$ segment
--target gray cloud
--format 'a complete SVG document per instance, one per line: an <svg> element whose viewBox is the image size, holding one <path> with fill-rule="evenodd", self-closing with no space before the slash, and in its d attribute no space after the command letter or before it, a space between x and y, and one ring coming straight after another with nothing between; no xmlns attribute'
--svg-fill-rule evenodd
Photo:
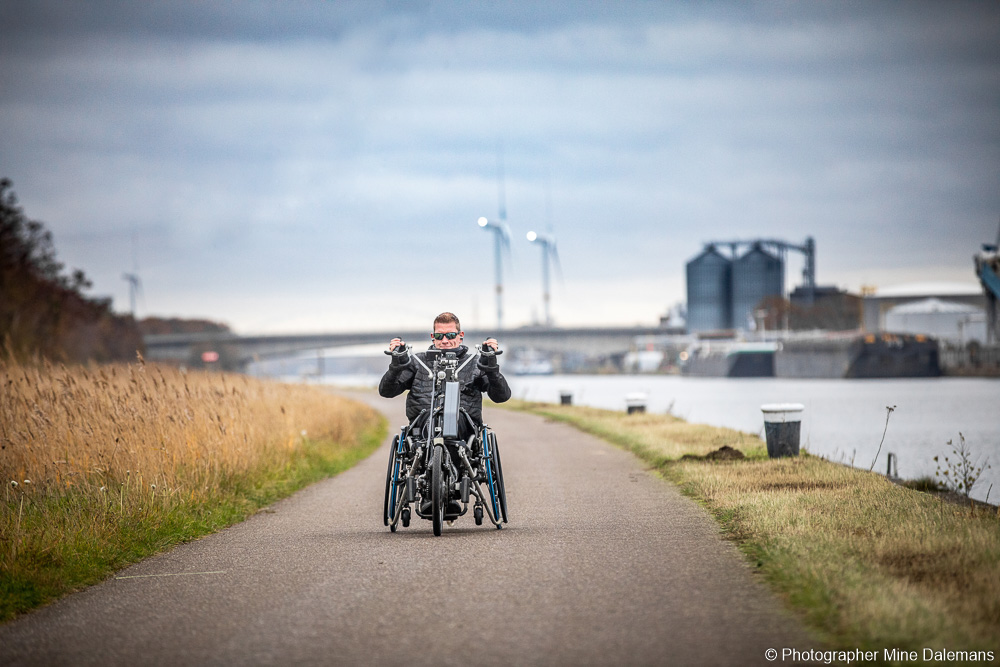
<svg viewBox="0 0 1000 667"><path fill-rule="evenodd" d="M421 324L440 301L418 288L451 270L459 277L442 293L490 321L491 244L473 220L497 212L497 146L504 144L507 205L517 238L511 263L508 312L522 322L540 307L538 252L522 240L525 231L554 224L567 279L554 298L561 322L652 321L683 294L683 264L710 238L765 236L818 239L820 281L857 289L861 281L972 278L969 255L997 232L1000 92L1000 11L991 3L626 3L384 3L7 3L0 7L0 113L7 124L0 143L5 168L29 214L52 227L62 259L94 276L97 290L124 304L134 231L150 312L217 316L241 328L341 328L349 321ZM436 252L437 268L406 268Z"/></svg>

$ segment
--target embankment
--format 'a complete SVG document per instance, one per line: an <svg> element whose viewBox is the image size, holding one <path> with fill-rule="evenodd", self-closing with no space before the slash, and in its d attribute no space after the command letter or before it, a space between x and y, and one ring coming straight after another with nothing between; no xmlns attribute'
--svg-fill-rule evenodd
<svg viewBox="0 0 1000 667"><path fill-rule="evenodd" d="M515 408L567 422L635 453L707 508L774 590L836 649L887 650L986 650L1000 657L1000 517L995 509L953 504L937 496L899 486L880 475L832 463L810 455L771 461L758 437L726 429L689 424L670 415L628 414L590 408L517 402ZM719 460L705 456L727 445L744 456Z"/></svg>

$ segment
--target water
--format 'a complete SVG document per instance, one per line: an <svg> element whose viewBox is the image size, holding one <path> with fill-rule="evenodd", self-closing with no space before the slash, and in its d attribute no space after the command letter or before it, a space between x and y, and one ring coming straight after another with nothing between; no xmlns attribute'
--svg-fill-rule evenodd
<svg viewBox="0 0 1000 667"><path fill-rule="evenodd" d="M992 463L992 468L984 470L971 496L984 501L991 484L989 503L1000 503L1000 380L975 378L860 380L823 380L694 378L678 376L630 375L598 376L568 375L560 376L507 376L515 398L558 404L561 392L571 392L574 404L625 411L625 395L639 391L647 395L647 411L655 413L670 412L689 421L733 428L763 437L762 403L802 403L801 448L817 456L867 469L875 462L874 469L884 474L889 452L896 455L899 476L908 479L934 475L939 468L933 457L953 456L947 442L959 443L959 433L963 434L975 460ZM375 386L379 376L343 376L327 380L342 385ZM886 426L887 406L895 406ZM877 457L884 430L886 436Z"/></svg>

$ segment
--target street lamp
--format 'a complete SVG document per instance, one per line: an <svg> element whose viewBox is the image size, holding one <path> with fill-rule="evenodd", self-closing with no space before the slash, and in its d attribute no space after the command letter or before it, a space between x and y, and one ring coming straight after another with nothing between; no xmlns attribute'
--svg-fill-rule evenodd
<svg viewBox="0 0 1000 667"><path fill-rule="evenodd" d="M494 253L496 289L497 323L498 330L503 330L502 285L502 255L505 248L509 253L510 245L510 229L504 222L489 221L486 217L479 217L477 223L482 228L494 233Z"/></svg>

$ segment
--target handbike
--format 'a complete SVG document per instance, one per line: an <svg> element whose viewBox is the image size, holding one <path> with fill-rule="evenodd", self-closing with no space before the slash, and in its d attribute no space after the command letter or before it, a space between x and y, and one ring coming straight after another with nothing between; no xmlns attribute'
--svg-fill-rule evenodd
<svg viewBox="0 0 1000 667"><path fill-rule="evenodd" d="M478 426L460 404L459 370L478 355L460 361L454 352L446 350L429 350L426 354L430 367L414 354L409 357L425 369L434 380L429 409L424 410L393 439L386 478L383 520L393 533L399 524L408 528L413 513L432 522L434 535L440 536L445 523L450 523L468 512L470 500L474 499L473 514L476 525L483 525L484 514L499 530L508 520L506 496L499 450L495 435L487 425ZM459 436L460 420L472 435L464 439Z"/></svg>

